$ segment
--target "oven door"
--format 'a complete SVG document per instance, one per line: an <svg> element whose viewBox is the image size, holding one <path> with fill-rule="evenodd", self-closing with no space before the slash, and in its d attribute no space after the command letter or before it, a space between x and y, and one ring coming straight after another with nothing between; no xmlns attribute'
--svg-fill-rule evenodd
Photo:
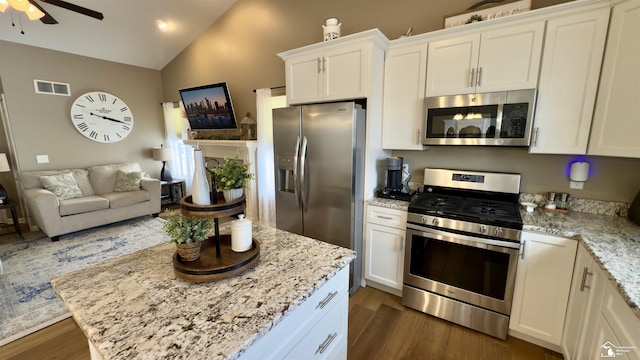
<svg viewBox="0 0 640 360"><path fill-rule="evenodd" d="M503 241L456 234L424 227L408 223L407 228L407 243L405 253L404 283L411 286L506 315L510 315L515 280L515 276L520 244Z"/></svg>

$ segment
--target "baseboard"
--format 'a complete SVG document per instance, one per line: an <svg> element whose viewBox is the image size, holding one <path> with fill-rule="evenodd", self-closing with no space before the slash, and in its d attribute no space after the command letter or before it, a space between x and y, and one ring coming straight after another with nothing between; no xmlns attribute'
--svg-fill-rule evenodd
<svg viewBox="0 0 640 360"><path fill-rule="evenodd" d="M558 345L553 344L543 340L538 339L534 337L520 332L516 330L508 329L508 335L528 342L545 348L561 354L562 354L562 348Z"/></svg>
<svg viewBox="0 0 640 360"><path fill-rule="evenodd" d="M391 294L400 297L402 297L402 290L399 290L370 280L366 280L366 282L362 284L363 287L368 286L372 287L377 289Z"/></svg>

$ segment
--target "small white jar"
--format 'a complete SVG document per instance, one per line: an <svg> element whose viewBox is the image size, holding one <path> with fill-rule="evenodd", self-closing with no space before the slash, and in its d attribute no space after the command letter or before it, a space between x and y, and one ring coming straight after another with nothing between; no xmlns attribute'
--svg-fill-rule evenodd
<svg viewBox="0 0 640 360"><path fill-rule="evenodd" d="M234 220L231 225L231 247L232 251L237 252L242 252L250 250L252 246L252 222L249 220L244 218L245 215L242 214L238 215L238 220Z"/></svg>

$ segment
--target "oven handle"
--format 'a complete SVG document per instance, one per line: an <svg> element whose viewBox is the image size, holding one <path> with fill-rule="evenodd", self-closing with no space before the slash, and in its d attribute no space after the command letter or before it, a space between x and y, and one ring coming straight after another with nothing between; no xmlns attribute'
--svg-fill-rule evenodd
<svg viewBox="0 0 640 360"><path fill-rule="evenodd" d="M426 234L438 240L481 248L486 248L487 246L491 246L507 248L518 250L520 249L520 243L511 242L477 237L473 237L466 235L452 233L435 229L422 227L411 223L407 223L407 239L410 239L409 232L418 232L418 235L422 234Z"/></svg>

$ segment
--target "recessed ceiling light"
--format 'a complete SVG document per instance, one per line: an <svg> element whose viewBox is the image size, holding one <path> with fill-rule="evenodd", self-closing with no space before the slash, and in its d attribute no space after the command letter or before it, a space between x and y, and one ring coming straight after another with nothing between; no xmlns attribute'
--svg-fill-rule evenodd
<svg viewBox="0 0 640 360"><path fill-rule="evenodd" d="M155 21L156 25L159 29L163 30L167 29L169 25L167 21L163 19L159 19Z"/></svg>

